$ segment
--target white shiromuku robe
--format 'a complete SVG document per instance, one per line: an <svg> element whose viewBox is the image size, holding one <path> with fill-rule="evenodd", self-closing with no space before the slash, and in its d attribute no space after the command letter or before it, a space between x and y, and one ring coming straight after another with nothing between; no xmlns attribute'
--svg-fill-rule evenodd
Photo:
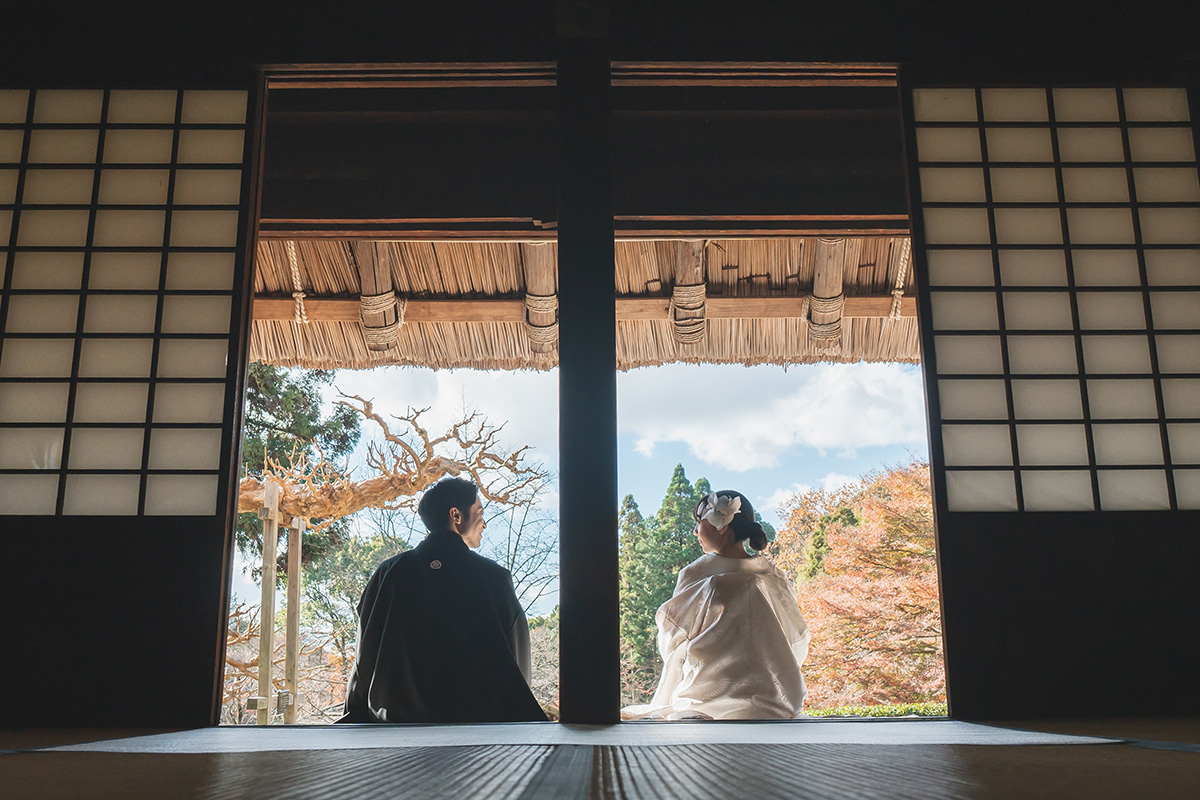
<svg viewBox="0 0 1200 800"><path fill-rule="evenodd" d="M716 719L773 719L802 717L806 688L800 669L806 657L810 635L789 581L770 561L760 556L740 560L707 553L680 571L673 597L659 608L656 617L663 670L658 687L650 704L625 707L624 718L672 718L705 717Z"/></svg>

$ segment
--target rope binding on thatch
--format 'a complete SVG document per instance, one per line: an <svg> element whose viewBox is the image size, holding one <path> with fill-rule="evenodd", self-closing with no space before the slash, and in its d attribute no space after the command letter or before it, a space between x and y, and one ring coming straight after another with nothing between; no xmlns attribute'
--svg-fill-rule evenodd
<svg viewBox="0 0 1200 800"><path fill-rule="evenodd" d="M364 339L368 345L380 346L386 349L393 347L397 342L399 329L404 323L404 318L407 302L405 298L397 298L393 290L373 295L360 295L360 317L363 321L363 331ZM380 326L370 326L365 323L366 314L383 314L395 308L397 318L394 322Z"/></svg>
<svg viewBox="0 0 1200 800"><path fill-rule="evenodd" d="M556 294L548 295L535 295L527 293L524 298L526 328L528 337L531 343L540 344L556 344L558 337L558 322L557 313L559 304ZM544 325L536 325L530 321L530 313L554 315L554 322Z"/></svg>
<svg viewBox="0 0 1200 800"><path fill-rule="evenodd" d="M904 238L895 282L892 292L892 303L888 316L888 320L896 320L900 318L902 298L904 293L904 287L911 254L911 239Z"/></svg>
<svg viewBox="0 0 1200 800"><path fill-rule="evenodd" d="M810 335L814 340L829 342L841 339L842 314L844 309L845 297L844 293L831 298L823 298L815 296L808 297L808 310L812 312L836 314L837 318L827 323L817 323L809 320Z"/></svg>
<svg viewBox="0 0 1200 800"><path fill-rule="evenodd" d="M676 341L681 344L693 344L704 339L706 331L706 316L707 310L706 283L692 285L677 285L673 287L670 305L670 316ZM680 318L680 312L684 312L687 316Z"/></svg>
<svg viewBox="0 0 1200 800"><path fill-rule="evenodd" d="M304 302L306 295L303 289L299 271L296 242L288 239L286 246L293 288L292 296L294 301L294 321L301 324L309 324Z"/></svg>

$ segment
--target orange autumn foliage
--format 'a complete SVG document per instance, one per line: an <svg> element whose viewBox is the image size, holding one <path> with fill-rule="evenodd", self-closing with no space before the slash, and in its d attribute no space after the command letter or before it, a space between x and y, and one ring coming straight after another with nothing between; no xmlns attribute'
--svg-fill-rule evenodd
<svg viewBox="0 0 1200 800"><path fill-rule="evenodd" d="M813 634L804 672L809 690L807 705L814 709L845 705L945 701L945 687L940 614L928 463L920 461L869 475L837 491L813 490L793 498L783 511L787 521L773 544L770 557L784 573L795 578L799 604Z"/></svg>

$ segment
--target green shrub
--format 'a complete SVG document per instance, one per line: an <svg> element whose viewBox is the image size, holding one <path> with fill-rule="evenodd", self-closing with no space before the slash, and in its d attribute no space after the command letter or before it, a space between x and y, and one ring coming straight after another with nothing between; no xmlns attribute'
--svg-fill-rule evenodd
<svg viewBox="0 0 1200 800"><path fill-rule="evenodd" d="M814 717L898 717L905 716L938 717L947 715L947 704L943 702L926 702L922 703L868 705L858 706L844 706L821 709L805 710L808 715Z"/></svg>

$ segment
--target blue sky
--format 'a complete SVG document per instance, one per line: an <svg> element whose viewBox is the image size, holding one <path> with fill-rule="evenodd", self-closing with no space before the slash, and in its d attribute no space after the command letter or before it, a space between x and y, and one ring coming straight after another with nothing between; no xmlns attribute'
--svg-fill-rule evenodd
<svg viewBox="0 0 1200 800"><path fill-rule="evenodd" d="M794 493L812 487L834 488L872 469L903 463L914 457L926 457L928 449L920 366L860 363L757 367L676 364L618 373L618 485L620 497L633 493L646 517L657 510L675 465L682 463L690 480L706 476L714 487L741 490L768 521L779 527L778 503ZM404 414L408 407L431 408L425 418L430 433L440 433L467 408L478 409L494 423L504 422L503 441L506 446L531 445L531 455L555 470L558 462L558 372L488 371L387 367L363 371L340 371L334 381L338 390L372 399L382 414ZM235 569L235 595L253 602L258 596L258 589ZM557 509L557 493L551 490L543 502Z"/></svg>

